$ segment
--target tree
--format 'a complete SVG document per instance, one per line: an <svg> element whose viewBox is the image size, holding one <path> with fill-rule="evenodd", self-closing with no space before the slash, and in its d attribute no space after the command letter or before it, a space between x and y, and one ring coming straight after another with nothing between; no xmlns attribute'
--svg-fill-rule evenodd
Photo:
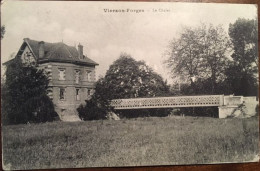
<svg viewBox="0 0 260 171"><path fill-rule="evenodd" d="M130 55L126 54L121 54L119 59L114 62L106 73L105 77L98 80L96 86L96 90L91 100L86 102L87 104L84 110L81 106L79 114L83 118L87 118L86 115L88 116L92 113L86 113L94 108L99 108L97 115L102 116L101 118L104 118L105 113L112 110L112 109L109 105L110 100L114 99L127 98L149 97L160 96L164 96L169 95L169 87L163 80L161 76L156 73L148 66L142 61L137 61L133 59ZM126 114L127 111L121 112L122 116L131 115L130 113ZM151 112L146 111L146 115L152 115ZM101 114L103 111L103 115Z"/></svg>
<svg viewBox="0 0 260 171"><path fill-rule="evenodd" d="M5 26L3 26L5 25L1 26L1 39L5 38L4 37L5 31Z"/></svg>
<svg viewBox="0 0 260 171"><path fill-rule="evenodd" d="M172 74L172 78L180 77L180 79L185 81L184 77L185 78L189 78L185 80L190 81L191 89L187 94L195 94L194 87L194 82L197 80L205 80L206 82L211 81L210 91L206 93L213 94L217 93L216 84L224 79L224 75L225 65L226 67L229 59L225 56L229 50L230 44L228 37L223 28L219 26L214 27L213 25L205 26L207 25L203 24L195 28L185 27L181 33L179 38L172 41L167 52L167 58L166 63Z"/></svg>
<svg viewBox="0 0 260 171"><path fill-rule="evenodd" d="M104 89L109 90L111 99L124 98L147 97L161 96L168 93L169 87L166 85L161 76L156 73L148 66L142 61L136 61L129 55L125 54L121 54L120 58L113 63L108 70L104 79Z"/></svg>
<svg viewBox="0 0 260 171"><path fill-rule="evenodd" d="M258 31L257 26L257 22L254 18L254 20L243 19L239 18L234 24L229 24L229 35L231 39L234 49L232 56L233 60L226 71L228 77L227 79L234 94L239 95L258 95L257 91L258 83L258 69L257 40L258 36L257 35Z"/></svg>
<svg viewBox="0 0 260 171"><path fill-rule="evenodd" d="M204 74L208 75L205 77L208 78L211 83L211 94L219 93L217 87L217 82L220 82L222 85L224 78L225 80L225 76L224 72L227 67L229 62L230 62L227 57L227 54L230 50L231 45L228 36L225 32L223 28L220 26L213 27L213 25L209 25L209 27L202 30L202 50L203 48L202 55L202 67Z"/></svg>
<svg viewBox="0 0 260 171"><path fill-rule="evenodd" d="M255 20L251 20L243 19L239 18L234 24L230 24L229 27L229 35L231 39L232 43L234 47L234 53L232 54L232 58L233 58L236 65L240 67L241 67L242 71L249 72L257 72L258 63L257 48L258 34L257 36L258 31L257 26L257 21Z"/></svg>
<svg viewBox="0 0 260 171"><path fill-rule="evenodd" d="M166 62L167 65L170 70L171 73L173 78L179 77L183 78L187 78L186 81L190 81L191 85L193 82L192 78L195 76L199 76L199 67L201 58L200 54L199 35L199 29L197 28L193 29L186 26L178 39L173 39L169 46L169 48L167 52L168 58Z"/></svg>
<svg viewBox="0 0 260 171"><path fill-rule="evenodd" d="M57 115L55 111L54 112L54 107L52 102L47 95L47 90L49 81L43 70L40 70L35 67L30 65L26 65L22 64L20 58L16 58L7 65L6 76L6 80L3 86L2 93L2 112L4 116L3 120L5 124L17 124L31 122L43 122L52 121Z"/></svg>

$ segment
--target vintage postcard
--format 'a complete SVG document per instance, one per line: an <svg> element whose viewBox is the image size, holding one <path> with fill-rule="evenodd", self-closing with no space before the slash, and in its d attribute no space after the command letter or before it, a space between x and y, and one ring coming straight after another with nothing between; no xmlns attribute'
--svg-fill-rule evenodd
<svg viewBox="0 0 260 171"><path fill-rule="evenodd" d="M153 2L117 2L29 1L4 1L1 5L1 109L2 131L2 166L4 170L99 167L111 167L202 164L259 162L258 65L258 31L257 4L191 3Z"/></svg>

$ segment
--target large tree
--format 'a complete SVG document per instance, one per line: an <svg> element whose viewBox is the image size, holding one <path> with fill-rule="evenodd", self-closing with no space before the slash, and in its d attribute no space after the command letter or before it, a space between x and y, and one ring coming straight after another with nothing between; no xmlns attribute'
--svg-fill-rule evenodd
<svg viewBox="0 0 260 171"><path fill-rule="evenodd" d="M20 58L16 58L7 64L6 75L6 79L3 85L2 90L2 113L3 119L4 124L16 124L32 122L41 122L52 121L57 115L55 111L54 112L54 107L52 102L47 95L48 82L49 82L47 77L43 70L40 70L33 66L29 65L25 65L21 62Z"/></svg>
<svg viewBox="0 0 260 171"><path fill-rule="evenodd" d="M224 78L225 80L225 75L224 73L230 61L227 57L228 53L231 49L231 44L227 34L222 27L223 26L218 26L214 27L213 25L209 25L208 29L205 26L203 30L202 28L202 46L201 48L203 49L202 54L202 63L201 67L202 73L206 75L204 76L210 81L211 85L210 84L212 94L219 93L219 90L217 90L217 84L219 81L222 85Z"/></svg>
<svg viewBox="0 0 260 171"><path fill-rule="evenodd" d="M131 56L126 54L122 54L119 59L114 62L110 67L105 76L104 81L104 85L103 89L109 91L111 99L124 98L148 97L160 96L165 95L168 93L169 88L163 80L161 76L156 73L148 66L142 61L138 61L134 60Z"/></svg>
<svg viewBox="0 0 260 171"><path fill-rule="evenodd" d="M258 48L257 43L258 39L258 35L257 22L254 18L254 20L243 19L239 18L234 24L230 24L229 29L229 35L231 39L232 43L234 47L234 51L232 55L233 60L234 58L235 65L241 67L242 71L245 72L257 72L258 62L257 48Z"/></svg>
<svg viewBox="0 0 260 171"><path fill-rule="evenodd" d="M187 82L188 80L193 90L188 93L195 93L194 88L194 84L195 80L203 80L207 83L206 87L210 86L210 91L206 93L214 94L218 92L217 91L216 84L224 79L224 74L225 66L227 66L228 59L226 56L228 51L230 47L230 43L227 35L222 27L223 26L217 26L201 24L200 26L192 28L190 27L184 27L181 33L179 38L175 38L171 43L167 52L168 58L166 61L166 63L172 74L172 78L179 77L185 84L185 77ZM208 83L212 83L209 85Z"/></svg>
<svg viewBox="0 0 260 171"><path fill-rule="evenodd" d="M98 80L96 86L96 90L91 100L87 102L86 108L81 107L79 111L80 115L84 120L91 119L98 119L98 117L104 118L104 115L111 109L109 105L109 101L113 99L128 98L148 97L161 96L165 96L169 95L169 86L167 86L166 81L163 80L161 76L156 73L148 66L142 61L137 61L133 59L130 55L126 54L121 54L119 58L111 65L106 73L105 77ZM94 111L96 114L91 113L88 111ZM149 115L149 112L145 112Z"/></svg>
<svg viewBox="0 0 260 171"><path fill-rule="evenodd" d="M229 67L226 71L227 76L228 76L227 80L229 83L233 93L237 95L246 95L244 96L253 95L258 95L257 91L258 83L258 57L257 50L258 46L257 41L258 36L257 21L255 20L242 19L240 18L234 23L229 25L229 35L231 39L234 49L232 56L233 60Z"/></svg>
<svg viewBox="0 0 260 171"><path fill-rule="evenodd" d="M185 27L179 38L174 38L171 42L167 51L167 55L168 59L167 59L166 63L168 67L169 68L173 78L177 77L181 79L185 79L187 81L193 82L192 78L195 76L199 76L200 75L199 70L201 57L201 53L199 41L200 37L200 33L198 28L193 29L189 27Z"/></svg>

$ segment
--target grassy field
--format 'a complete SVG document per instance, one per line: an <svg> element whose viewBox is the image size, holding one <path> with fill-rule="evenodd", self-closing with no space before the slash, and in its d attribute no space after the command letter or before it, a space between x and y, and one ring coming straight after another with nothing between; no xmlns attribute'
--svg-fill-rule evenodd
<svg viewBox="0 0 260 171"><path fill-rule="evenodd" d="M259 132L258 131L258 117L243 119L236 118L230 119L203 118L187 117L167 117L161 118L151 117L149 118L142 118L114 121L109 120L101 121L76 122L72 123L58 122L33 125L35 124L27 125L5 126L2 128L3 134L3 161L5 168L16 169L83 167L122 166L151 165L165 165L186 164L207 163L252 161L258 153Z"/></svg>

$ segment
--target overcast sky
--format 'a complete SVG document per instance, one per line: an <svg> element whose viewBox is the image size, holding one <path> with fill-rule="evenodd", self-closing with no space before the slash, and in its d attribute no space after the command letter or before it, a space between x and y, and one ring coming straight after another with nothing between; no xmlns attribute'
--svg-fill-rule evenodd
<svg viewBox="0 0 260 171"><path fill-rule="evenodd" d="M14 51L16 54L23 41L23 38L29 38L35 40L41 40L47 42L60 42L62 41L68 45L75 46L79 43L84 46L84 54L98 63L97 72L97 79L100 75L104 76L106 71L113 62L119 57L121 52L125 52L129 54L137 60L143 60L157 72L169 81L169 76L168 71L163 64L164 59L163 54L170 41L180 33L183 26L195 26L201 23L211 23L215 25L222 24L227 32L230 23L234 23L238 18L255 19L257 15L257 7L253 5L223 4L182 3L138 2L54 2L34 2L24 1L10 2L8 1L1 5L1 22L6 28L6 33L1 41L1 63L6 62ZM125 12L105 12L105 9L114 10L125 10ZM143 12L136 13L134 10L143 10Z"/></svg>

